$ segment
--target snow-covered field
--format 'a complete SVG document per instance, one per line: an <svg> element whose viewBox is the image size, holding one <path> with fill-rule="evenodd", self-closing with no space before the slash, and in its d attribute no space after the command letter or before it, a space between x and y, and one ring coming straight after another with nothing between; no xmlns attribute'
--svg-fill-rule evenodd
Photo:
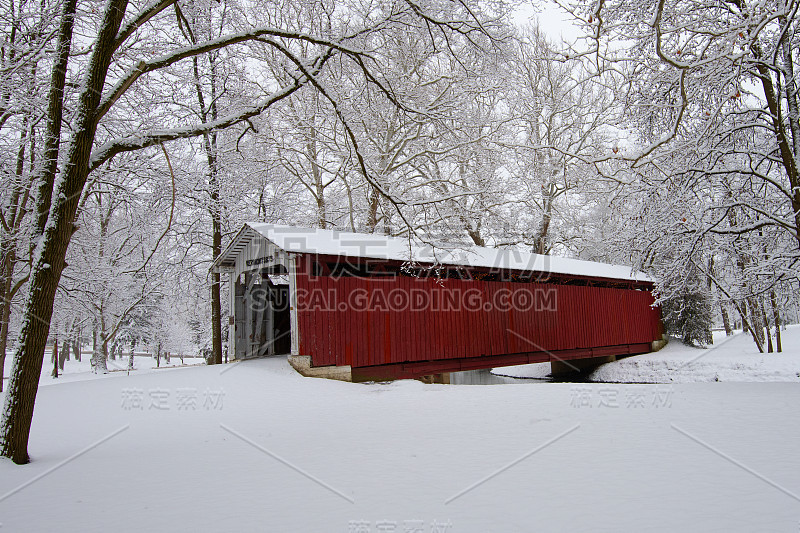
<svg viewBox="0 0 800 533"><path fill-rule="evenodd" d="M800 383L789 383L693 383L651 385L544 383L482 386L426 385L411 380L385 384L354 384L299 377L281 357L213 367L201 366L164 371L125 372L40 387L30 442L32 463L21 467L0 459L0 531L276 531L343 532L718 531L798 531L800 520L800 418ZM800 343L796 329L785 339L789 353L796 353ZM678 349L674 347L658 354L638 357L637 361L660 361ZM720 355L709 354L696 362L713 364ZM739 353L738 360L750 365L751 353Z"/></svg>

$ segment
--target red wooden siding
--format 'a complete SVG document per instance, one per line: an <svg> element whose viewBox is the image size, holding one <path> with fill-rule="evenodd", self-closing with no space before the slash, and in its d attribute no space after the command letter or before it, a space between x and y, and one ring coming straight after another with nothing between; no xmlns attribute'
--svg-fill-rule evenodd
<svg viewBox="0 0 800 533"><path fill-rule="evenodd" d="M338 277L308 275L308 261L298 261L297 277L299 354L311 356L314 366L343 365L358 367L551 351L647 344L661 337L660 311L650 306L654 301L650 291L580 285L421 278L403 276L387 277ZM411 299L427 299L429 305L403 305L402 294ZM504 296L518 303L535 302L533 308L517 305L501 306Z"/></svg>

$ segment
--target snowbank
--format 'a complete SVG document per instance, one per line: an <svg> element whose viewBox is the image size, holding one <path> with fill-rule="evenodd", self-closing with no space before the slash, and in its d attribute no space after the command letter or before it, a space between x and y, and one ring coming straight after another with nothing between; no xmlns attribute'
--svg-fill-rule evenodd
<svg viewBox="0 0 800 533"><path fill-rule="evenodd" d="M741 333L727 338L722 334L716 334L714 340L715 344L707 349L691 348L674 339L660 352L630 357L603 365L587 376L587 381L623 383L671 383L725 381L744 381L755 382L778 381L800 382L800 326L794 325L782 331L784 352L760 354L750 336ZM492 369L493 374L512 377L541 378L547 376L550 371L549 363L536 364Z"/></svg>

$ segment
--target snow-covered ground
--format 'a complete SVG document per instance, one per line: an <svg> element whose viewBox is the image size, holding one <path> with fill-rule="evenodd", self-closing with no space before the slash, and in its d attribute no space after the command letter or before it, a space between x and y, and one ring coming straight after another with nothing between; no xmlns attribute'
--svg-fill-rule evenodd
<svg viewBox="0 0 800 533"><path fill-rule="evenodd" d="M623 383L665 383L727 381L779 381L800 382L800 326L792 325L782 332L784 352L778 353L759 353L750 335L740 333L726 338L724 332L715 332L713 345L707 349L689 347L674 339L660 352L629 357L603 365L586 377L587 381ZM545 378L550 372L550 363L535 364L496 368L492 370L495 375L526 378Z"/></svg>
<svg viewBox="0 0 800 533"><path fill-rule="evenodd" d="M114 360L108 359L107 364L110 373L103 375L97 375L92 372L90 363L91 353L85 351L80 362L72 358L64 363L64 369L59 371L58 379L52 377L53 366L49 355L45 355L40 378L40 386L51 385L73 381L80 381L105 377L112 377L120 372L128 374L128 359L127 354L120 358ZM154 358L148 355L134 355L134 369L130 374L141 374L164 369L195 365L205 365L203 357L189 357L185 356L182 363L180 357L172 356L169 363L162 357L159 365ZM7 352L5 363L4 382L8 381L12 365L13 352Z"/></svg>
<svg viewBox="0 0 800 533"><path fill-rule="evenodd" d="M655 385L544 383L482 386L426 385L411 380L384 384L355 384L300 377L279 357L228 365L133 373L115 372L99 378L40 387L30 442L31 463L22 467L0 459L0 531L248 531L355 532L706 531L797 531L800 524L799 383L682 383ZM792 336L790 351L798 348L797 335ZM648 357L663 358L669 351Z"/></svg>

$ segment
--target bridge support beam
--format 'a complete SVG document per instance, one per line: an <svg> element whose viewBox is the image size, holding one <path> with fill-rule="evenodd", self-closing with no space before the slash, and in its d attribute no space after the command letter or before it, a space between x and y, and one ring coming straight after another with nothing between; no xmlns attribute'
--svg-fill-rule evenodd
<svg viewBox="0 0 800 533"><path fill-rule="evenodd" d="M651 343L632 344L550 351L527 352L511 354L405 362L361 367L341 366L314 366L310 356L302 356L296 355L289 357L289 363L301 374L308 377L320 377L345 381L363 382L368 381L387 381L401 379L418 379L432 383L449 383L449 373L508 366L551 362L552 375L558 375L588 371L602 364L614 361L619 357L623 357L651 352Z"/></svg>

